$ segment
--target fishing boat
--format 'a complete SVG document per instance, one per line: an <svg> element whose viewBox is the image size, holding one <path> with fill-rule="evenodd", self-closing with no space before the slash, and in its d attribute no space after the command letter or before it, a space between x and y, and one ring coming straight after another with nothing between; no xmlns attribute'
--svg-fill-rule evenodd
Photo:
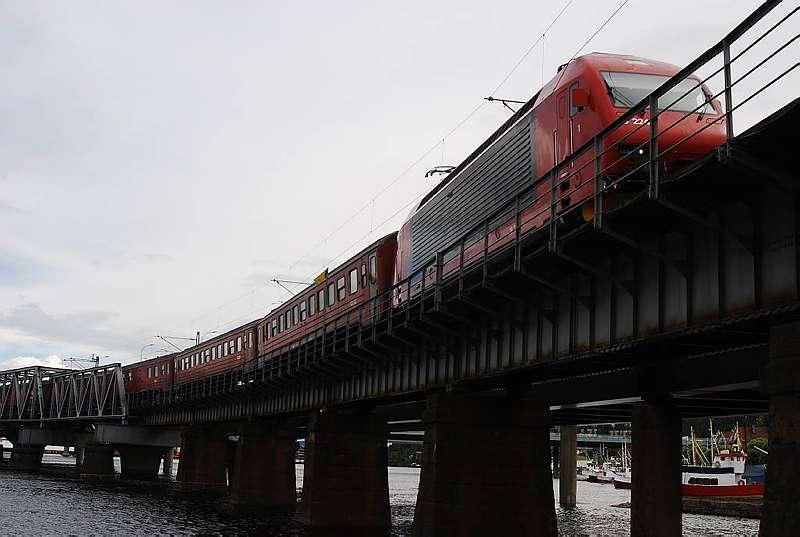
<svg viewBox="0 0 800 537"><path fill-rule="evenodd" d="M621 455L622 463L622 467L621 472L615 472L613 479L613 484L615 489L631 489L631 464L630 451L627 447L627 443L623 442Z"/></svg>
<svg viewBox="0 0 800 537"><path fill-rule="evenodd" d="M692 497L712 497L716 496L751 497L764 496L764 482L751 482L747 468L747 454L742 449L738 437L738 423L735 434L729 439L725 439L730 448L720 449L711 425L711 461L705 456L691 430L691 464L682 465L681 484L682 495ZM630 473L615 477L614 484L615 489L631 489Z"/></svg>

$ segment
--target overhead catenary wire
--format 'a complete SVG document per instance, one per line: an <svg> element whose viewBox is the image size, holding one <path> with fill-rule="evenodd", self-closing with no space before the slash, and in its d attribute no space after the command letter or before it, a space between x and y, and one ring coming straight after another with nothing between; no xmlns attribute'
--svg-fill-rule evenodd
<svg viewBox="0 0 800 537"><path fill-rule="evenodd" d="M556 82L553 87L556 88L560 82L564 75L570 62L572 62L583 50L607 25L629 2L631 0L623 0L620 4L591 35L572 55L568 61L564 65L560 72Z"/></svg>
<svg viewBox="0 0 800 537"><path fill-rule="evenodd" d="M328 234L305 253L290 264L287 270L291 270L311 254L321 245L325 243L372 205L376 199L380 197L438 148L442 147L442 160L444 156L444 147L447 139L459 129L486 105L486 100L481 100L474 108L439 139L436 143L431 146L401 172L371 197L369 201ZM575 0L568 0L547 26L539 37L531 44L503 78L488 95L492 96L501 89L550 30Z"/></svg>
<svg viewBox="0 0 800 537"><path fill-rule="evenodd" d="M374 194L364 204L288 266L285 271L289 272L367 210L374 211L375 201L382 196L435 151L441 146L444 157L444 146L447 140L482 109L488 101L481 99L469 112L439 139ZM524 52L511 68L488 95L492 96L504 86L539 43L543 41L548 33L572 4L575 0L567 0L555 16L542 32ZM194 322L241 300L266 287L269 283L265 283L250 290L193 319ZM389 220L411 205L413 201L406 204L397 211L388 219L376 226L370 223L370 232L364 235L351 246L348 250L372 234ZM344 254L338 254L331 262L335 261ZM415 199L422 199L424 193Z"/></svg>

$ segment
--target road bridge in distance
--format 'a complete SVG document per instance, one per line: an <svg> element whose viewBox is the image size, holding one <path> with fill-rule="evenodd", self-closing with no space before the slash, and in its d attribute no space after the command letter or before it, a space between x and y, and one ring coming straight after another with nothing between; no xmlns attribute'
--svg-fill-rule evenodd
<svg viewBox="0 0 800 537"><path fill-rule="evenodd" d="M561 505L575 506L576 424L632 422L632 484L631 535L681 535L680 438L681 418L770 412L770 454L761 530L763 536L795 535L800 523L800 496L795 494L800 453L800 243L800 167L792 149L800 146L798 100L777 105L765 96L797 74L797 2L766 1L728 35L556 167L546 178L530 177L531 189L547 183L553 206L557 205L559 180L595 181L591 210L554 219L537 231L522 233L526 192L520 193L469 235L484 244L478 262L464 263L464 241L435 255L418 284L404 282L406 302L371 303L333 319L302 341L228 371L157 392L118 393L119 409L106 412L104 389L92 388L95 403L58 415L44 409L61 408L61 371L39 380L5 374L7 411L0 412L0 426L14 443L11 463L36 465L39 444L25 444L25 429L80 432L102 422L138 428L137 444L120 451L125 462L153 479L164 450L154 437L180 428L181 461L177 478L184 488L228 493L233 504L296 508L310 526L354 530L389 526L386 443L389 436L411 432L390 429L389 423L413 420L423 433L421 481L415 517L415 535L556 535L550 461L550 426L560 425ZM664 170L659 135L672 126L659 121L659 99L695 71L719 75L726 114L698 121L725 121L730 137L717 151L680 170ZM636 181L604 176L582 162L597 162L621 124L639 119L650 135ZM121 439L85 439L91 475L108 475L109 447ZM306 437L303 501L297 507L294 486L295 439ZM734 136L742 106L757 107L762 121ZM517 222L512 233L489 240L497 220ZM457 276L444 279L442 266L458 261ZM780 35L790 35L776 45L764 45Z"/></svg>

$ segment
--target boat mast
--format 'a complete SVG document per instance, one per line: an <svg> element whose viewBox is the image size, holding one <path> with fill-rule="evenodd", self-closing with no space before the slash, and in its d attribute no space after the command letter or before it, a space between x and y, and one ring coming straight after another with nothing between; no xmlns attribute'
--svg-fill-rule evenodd
<svg viewBox="0 0 800 537"><path fill-rule="evenodd" d="M719 449L717 446L716 439L713 430L713 422L712 418L709 418L709 428L710 450L710 455L709 459L713 462L714 456L715 447L717 447L717 453Z"/></svg>

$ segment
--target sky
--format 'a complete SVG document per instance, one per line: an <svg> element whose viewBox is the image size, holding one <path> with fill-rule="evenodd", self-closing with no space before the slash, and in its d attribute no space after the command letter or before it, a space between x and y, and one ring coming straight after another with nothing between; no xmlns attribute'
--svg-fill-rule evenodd
<svg viewBox="0 0 800 537"><path fill-rule="evenodd" d="M416 200L436 183L423 174L434 165L456 164L510 115L500 104L484 101L532 46L536 44L494 96L525 101L575 53L597 51L632 54L684 65L712 45L757 5L756 1L673 1L667 5L631 0L583 50L579 48L622 1L573 0L547 34L542 33L567 2L462 0L386 2L58 1L0 0L0 271L0 370L39 363L58 367L64 358L100 355L103 363L126 363L168 352L173 347L154 336L209 337L261 316L290 296L271 279L306 281L402 223ZM759 105L742 109L742 125L752 123L796 95L797 78L765 92ZM783 5L770 21L789 11Z"/></svg>

